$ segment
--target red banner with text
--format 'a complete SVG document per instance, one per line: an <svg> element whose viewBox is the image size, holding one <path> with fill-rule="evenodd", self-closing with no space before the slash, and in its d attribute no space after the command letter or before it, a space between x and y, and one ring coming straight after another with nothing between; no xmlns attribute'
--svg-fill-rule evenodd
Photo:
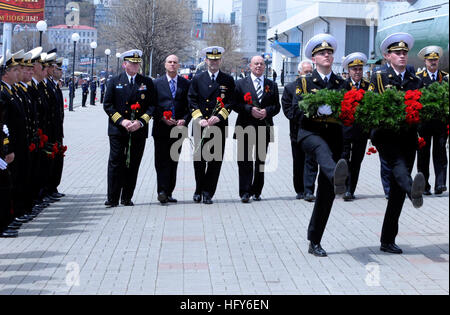
<svg viewBox="0 0 450 315"><path fill-rule="evenodd" d="M41 20L44 20L45 0L0 0L0 23L18 23L16 24L30 23L34 24Z"/></svg>

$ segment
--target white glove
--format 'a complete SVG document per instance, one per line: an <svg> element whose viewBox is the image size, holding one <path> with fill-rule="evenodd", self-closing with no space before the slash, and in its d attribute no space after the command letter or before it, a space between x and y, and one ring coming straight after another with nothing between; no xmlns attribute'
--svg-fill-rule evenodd
<svg viewBox="0 0 450 315"><path fill-rule="evenodd" d="M330 106L328 105L323 105L318 108L318 113L317 111L318 116L328 116L332 114L333 112Z"/></svg>
<svg viewBox="0 0 450 315"><path fill-rule="evenodd" d="M8 138L9 135L9 130L7 126L8 125L3 125L3 131Z"/></svg>
<svg viewBox="0 0 450 315"><path fill-rule="evenodd" d="M6 169L8 165L4 160L0 158L0 170L6 170Z"/></svg>

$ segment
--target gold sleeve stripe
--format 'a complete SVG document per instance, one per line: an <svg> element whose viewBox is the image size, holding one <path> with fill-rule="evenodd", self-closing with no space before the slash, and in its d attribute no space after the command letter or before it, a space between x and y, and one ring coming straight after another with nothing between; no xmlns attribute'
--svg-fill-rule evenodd
<svg viewBox="0 0 450 315"><path fill-rule="evenodd" d="M148 125L151 119L151 117L147 114L145 114L142 116L141 117Z"/></svg>
<svg viewBox="0 0 450 315"><path fill-rule="evenodd" d="M384 93L385 91L382 80L381 74L379 73L377 73L377 78L378 90L380 94Z"/></svg>
<svg viewBox="0 0 450 315"><path fill-rule="evenodd" d="M304 94L308 94L307 87L307 85L306 78L302 78L302 84L303 92Z"/></svg>
<svg viewBox="0 0 450 315"><path fill-rule="evenodd" d="M113 118L111 118L114 123L115 123L122 117L119 113L115 113L112 117Z"/></svg>
<svg viewBox="0 0 450 315"><path fill-rule="evenodd" d="M228 118L229 114L229 112L224 108L223 107L219 113L225 120Z"/></svg>
<svg viewBox="0 0 450 315"><path fill-rule="evenodd" d="M8 138L5 138L3 142L3 145L8 145L10 143Z"/></svg>
<svg viewBox="0 0 450 315"><path fill-rule="evenodd" d="M196 119L202 117L202 113L201 113L200 109L196 109L198 110L195 110L192 114L193 119Z"/></svg>

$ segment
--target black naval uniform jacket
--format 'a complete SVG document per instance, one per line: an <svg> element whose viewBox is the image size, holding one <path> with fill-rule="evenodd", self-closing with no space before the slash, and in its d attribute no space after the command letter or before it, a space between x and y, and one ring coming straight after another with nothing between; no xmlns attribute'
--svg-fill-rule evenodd
<svg viewBox="0 0 450 315"><path fill-rule="evenodd" d="M139 110L135 119L140 121L145 126L133 133L133 137L144 138L148 138L149 123L151 118L154 114L156 95L154 85L151 79L137 73L133 87L130 86L127 74L125 72L111 79L106 89L104 104L104 109L109 118L108 136L128 136L127 130L120 125L124 119L131 120L132 111L130 106L139 102L141 109Z"/></svg>
<svg viewBox="0 0 450 315"><path fill-rule="evenodd" d="M306 76L302 76L295 81L285 86L281 102L283 111L286 117L289 121L290 127L290 136L291 142L297 143L297 139L302 113L297 102L295 105L293 101L296 95L300 95L302 93L301 86L302 78L306 78Z"/></svg>
<svg viewBox="0 0 450 315"><path fill-rule="evenodd" d="M235 85L234 79L229 75L219 71L214 83L212 82L208 71L207 71L195 76L191 84L189 91L188 98L191 114L193 119L210 119L217 106L217 98L221 97L226 108L220 109L216 115L221 121L214 126L224 129L228 124L228 117L231 112Z"/></svg>
<svg viewBox="0 0 450 315"><path fill-rule="evenodd" d="M317 70L314 70L311 76L300 78L301 85L297 88L300 89L300 93L296 93L293 102L294 106L298 106L299 101L302 99L302 95L310 93L314 93L315 91L323 89L338 90L342 87L344 80L333 73L331 75L327 85L325 84ZM319 135L322 129L323 131L323 124L329 124L327 117L323 121L319 118L310 118L306 117L302 111L298 119L299 125L301 126L298 131L297 142L300 143L304 139L309 136L314 134ZM331 122L331 124L339 124L336 122ZM343 137L340 133L339 137Z"/></svg>
<svg viewBox="0 0 450 315"><path fill-rule="evenodd" d="M383 93L386 88L395 87L400 91L414 90L420 88L420 80L412 73L406 70L403 81L398 76L393 68L389 67L386 71L378 72L373 75L370 83L369 91L374 91L377 93ZM417 144L417 128L413 127L406 130L404 130L398 133L391 130L381 129L373 130L371 133L371 137L372 141L375 146L380 142L396 142L402 138L402 142L406 140L410 142L410 145Z"/></svg>
<svg viewBox="0 0 450 315"><path fill-rule="evenodd" d="M187 127L192 117L188 104L188 93L190 85L190 82L179 75L177 79L177 89L175 98L173 99L168 80L166 75L164 75L154 81L154 85L157 92L157 105L154 114L154 120L152 132L152 137L163 138L170 138L170 132L174 126L167 126L162 120L164 111L172 111L173 107L175 107L175 117L171 117L175 120L185 120L185 125Z"/></svg>
<svg viewBox="0 0 450 315"><path fill-rule="evenodd" d="M233 109L239 114L236 123L236 127L240 126L245 129L248 126L267 126L266 121L269 126L274 126L273 117L279 113L281 109L280 101L279 97L278 86L268 79L264 77L264 83L262 87L263 91L263 96L260 104L259 102L256 91L252 81L252 77L248 76L247 78L237 81L235 92L235 102ZM262 109L266 109L267 117L263 120L256 119L251 115L253 106ZM244 101L244 96L250 91L252 98L252 105L248 104ZM266 139L270 140L270 130L267 130L268 134ZM236 134L234 136L236 139Z"/></svg>

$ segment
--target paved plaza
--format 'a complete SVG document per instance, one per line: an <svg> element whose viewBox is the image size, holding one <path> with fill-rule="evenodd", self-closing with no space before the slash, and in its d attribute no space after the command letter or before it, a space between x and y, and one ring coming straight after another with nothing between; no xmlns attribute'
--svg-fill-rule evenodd
<svg viewBox="0 0 450 315"><path fill-rule="evenodd" d="M180 202L162 207L157 200L153 138L148 139L132 207L105 208L107 164L109 152L107 132L107 117L100 105L81 108L79 94L75 101L75 112L65 112L65 143L68 148L60 191L68 196L45 210L33 221L24 225L16 239L0 239L0 294L210 294L281 295L317 294L449 294L449 192L440 197L427 197L423 208L415 209L407 199L400 221L400 233L396 241L404 251L403 256L379 252L379 241L386 203L380 180L378 155L366 156L363 164L356 202L347 203L340 199L335 201L322 244L329 254L329 258L318 258L308 255L307 228L314 204L296 200L292 182L292 163L288 122L281 112L275 120L278 127L278 148L271 147L269 169L261 201L243 205L239 200L237 163L230 158L223 166L214 205L193 204L195 182L192 161L180 162L175 196ZM228 140L227 153L234 150L234 140ZM186 141L184 150L189 157L190 146ZM230 119L233 126L236 118L235 112Z"/></svg>

